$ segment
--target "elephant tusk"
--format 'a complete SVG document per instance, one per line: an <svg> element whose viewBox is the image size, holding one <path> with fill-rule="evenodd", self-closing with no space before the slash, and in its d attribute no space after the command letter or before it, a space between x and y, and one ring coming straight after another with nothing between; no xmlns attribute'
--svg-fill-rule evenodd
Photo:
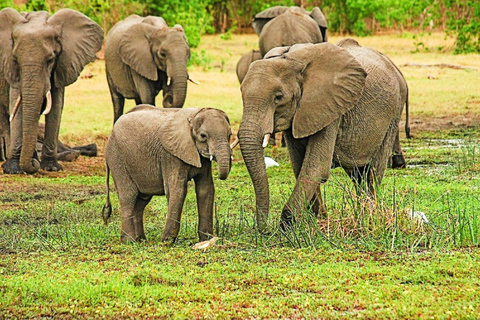
<svg viewBox="0 0 480 320"><path fill-rule="evenodd" d="M46 94L46 107L43 113L43 115L48 115L51 110L52 106L52 102L51 91L49 90Z"/></svg>
<svg viewBox="0 0 480 320"><path fill-rule="evenodd" d="M210 161L213 161L213 157L214 159L213 155L210 155Z"/></svg>
<svg viewBox="0 0 480 320"><path fill-rule="evenodd" d="M20 104L21 100L21 96L19 95L14 106L12 113L10 117L10 122L12 122L14 118Z"/></svg>
<svg viewBox="0 0 480 320"><path fill-rule="evenodd" d="M167 77L167 86L170 86L171 82L171 77Z"/></svg>
<svg viewBox="0 0 480 320"><path fill-rule="evenodd" d="M230 148L233 149L238 145L239 142L238 135L235 140L231 143Z"/></svg>
<svg viewBox="0 0 480 320"><path fill-rule="evenodd" d="M264 147L265 149L268 144L271 134L270 133L266 133L268 134L265 134L264 139L262 145L263 149Z"/></svg>
<svg viewBox="0 0 480 320"><path fill-rule="evenodd" d="M188 78L188 82L189 81L197 85L200 85L200 82L194 80L190 78Z"/></svg>

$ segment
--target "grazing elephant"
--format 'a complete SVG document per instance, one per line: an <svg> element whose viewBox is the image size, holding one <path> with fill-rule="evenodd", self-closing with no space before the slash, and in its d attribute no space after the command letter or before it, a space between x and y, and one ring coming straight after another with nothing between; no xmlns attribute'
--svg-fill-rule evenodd
<svg viewBox="0 0 480 320"><path fill-rule="evenodd" d="M252 62L263 58L259 50L253 50L244 54L243 54L239 61L237 63L236 67L236 71L237 77L240 83L241 84L243 80L244 79L249 67Z"/></svg>
<svg viewBox="0 0 480 320"><path fill-rule="evenodd" d="M256 32L260 36L259 43L260 49L262 56L272 49L276 47L288 46L303 43L316 43L327 42L327 26L326 19L321 10L316 6L310 13L301 7L291 6L293 7L275 6L258 13L253 20L253 26Z"/></svg>
<svg viewBox="0 0 480 320"><path fill-rule="evenodd" d="M57 160L57 143L64 100L64 88L76 81L84 66L95 59L96 52L100 50L103 39L103 32L97 24L82 13L68 9L63 9L51 16L44 11L19 14L15 9L7 8L0 11L0 58L4 80L8 83L9 98L4 96L6 91L1 92L2 100L8 100L10 117L11 143L8 160L3 165L4 173L35 173L41 168L48 171L55 171L63 169ZM35 151L39 118L42 113L46 115L45 139L40 164L36 158Z"/></svg>
<svg viewBox="0 0 480 320"><path fill-rule="evenodd" d="M114 107L114 123L123 113L125 99L135 99L137 105L141 103L155 105L155 98L161 89L163 91L163 106L167 108L182 108L186 98L188 74L187 69L187 63L190 56L190 49L183 28L178 24L170 29L163 18L151 16L143 17L133 15L116 24L107 34L105 48L105 57L107 78Z"/></svg>
<svg viewBox="0 0 480 320"><path fill-rule="evenodd" d="M231 166L232 147L229 143L231 132L228 116L222 111L208 108L160 109L145 105L140 105L121 117L115 124L111 135L106 145L105 154L107 165L107 202L102 213L105 223L111 215L111 208L108 193L108 173L111 169L119 199L122 213L121 240L125 242L145 239L143 224L143 211L153 195L166 195L168 203L168 214L162 241L177 237L180 227L181 214L187 191L187 181L194 179L199 219L198 232L200 240L206 240L213 235L213 220L214 186L211 169L211 161L215 159L218 163L219 179L227 179Z"/></svg>
<svg viewBox="0 0 480 320"><path fill-rule="evenodd" d="M244 109L243 117L238 134L243 157L253 183L256 198L257 222L260 229L265 230L269 209L269 187L264 161L264 149L271 133L283 130L296 180L296 185L282 212L282 226L288 226L311 205L317 216L326 211L321 199L320 184L328 180L332 161L343 167L356 185L365 185L368 194L374 195L374 183L380 183L397 134L401 113L406 100L406 92L402 91L396 72L396 67L375 50L361 47L355 40L347 39L336 45L327 43L315 44L304 44L278 48L269 52L264 59L252 63L241 87Z"/></svg>

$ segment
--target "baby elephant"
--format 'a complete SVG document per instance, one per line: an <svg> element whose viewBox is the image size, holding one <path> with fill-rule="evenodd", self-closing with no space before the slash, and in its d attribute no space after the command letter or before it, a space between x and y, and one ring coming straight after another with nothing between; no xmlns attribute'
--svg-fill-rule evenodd
<svg viewBox="0 0 480 320"><path fill-rule="evenodd" d="M209 108L160 109L147 105L140 105L121 117L116 123L106 146L105 155L107 166L107 202L102 213L105 224L111 214L109 194L109 171L111 170L118 195L122 213L121 236L122 242L144 240L143 211L153 195L167 195L168 211L162 242L178 236L182 210L187 191L187 181L194 179L198 213L198 233L201 241L213 237L213 222L214 186L211 169L211 161L215 159L218 163L219 178L223 180L228 176L231 166L232 147L229 143L231 135L229 119L223 111Z"/></svg>

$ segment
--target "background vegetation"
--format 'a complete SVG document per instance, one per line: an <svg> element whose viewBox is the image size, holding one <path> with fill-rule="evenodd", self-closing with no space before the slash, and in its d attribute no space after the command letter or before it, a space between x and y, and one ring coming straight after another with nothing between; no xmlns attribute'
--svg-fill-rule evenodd
<svg viewBox="0 0 480 320"><path fill-rule="evenodd" d="M171 25L178 23L184 27L191 46L197 48L202 34L218 32L222 33L235 31L244 32L252 32L251 21L254 15L262 10L275 5L298 5L307 8L319 6L326 15L330 32L363 36L383 32L413 30L420 32L445 31L456 38L455 53L480 52L480 2L476 0L311 0L186 0L73 0L0 0L0 7L12 6L20 10L46 10L52 12L65 7L81 11L99 23L106 32L117 22L131 14L148 15L160 15Z"/></svg>

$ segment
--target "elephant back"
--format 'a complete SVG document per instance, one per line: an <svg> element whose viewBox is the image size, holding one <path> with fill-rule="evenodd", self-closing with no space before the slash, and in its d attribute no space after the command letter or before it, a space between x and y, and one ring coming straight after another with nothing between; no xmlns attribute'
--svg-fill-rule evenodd
<svg viewBox="0 0 480 320"><path fill-rule="evenodd" d="M262 55L264 55L273 48L278 47L289 46L300 43L318 43L323 42L322 34L316 22L308 15L292 10L287 10L285 13L271 20L265 24L260 35L260 48Z"/></svg>

